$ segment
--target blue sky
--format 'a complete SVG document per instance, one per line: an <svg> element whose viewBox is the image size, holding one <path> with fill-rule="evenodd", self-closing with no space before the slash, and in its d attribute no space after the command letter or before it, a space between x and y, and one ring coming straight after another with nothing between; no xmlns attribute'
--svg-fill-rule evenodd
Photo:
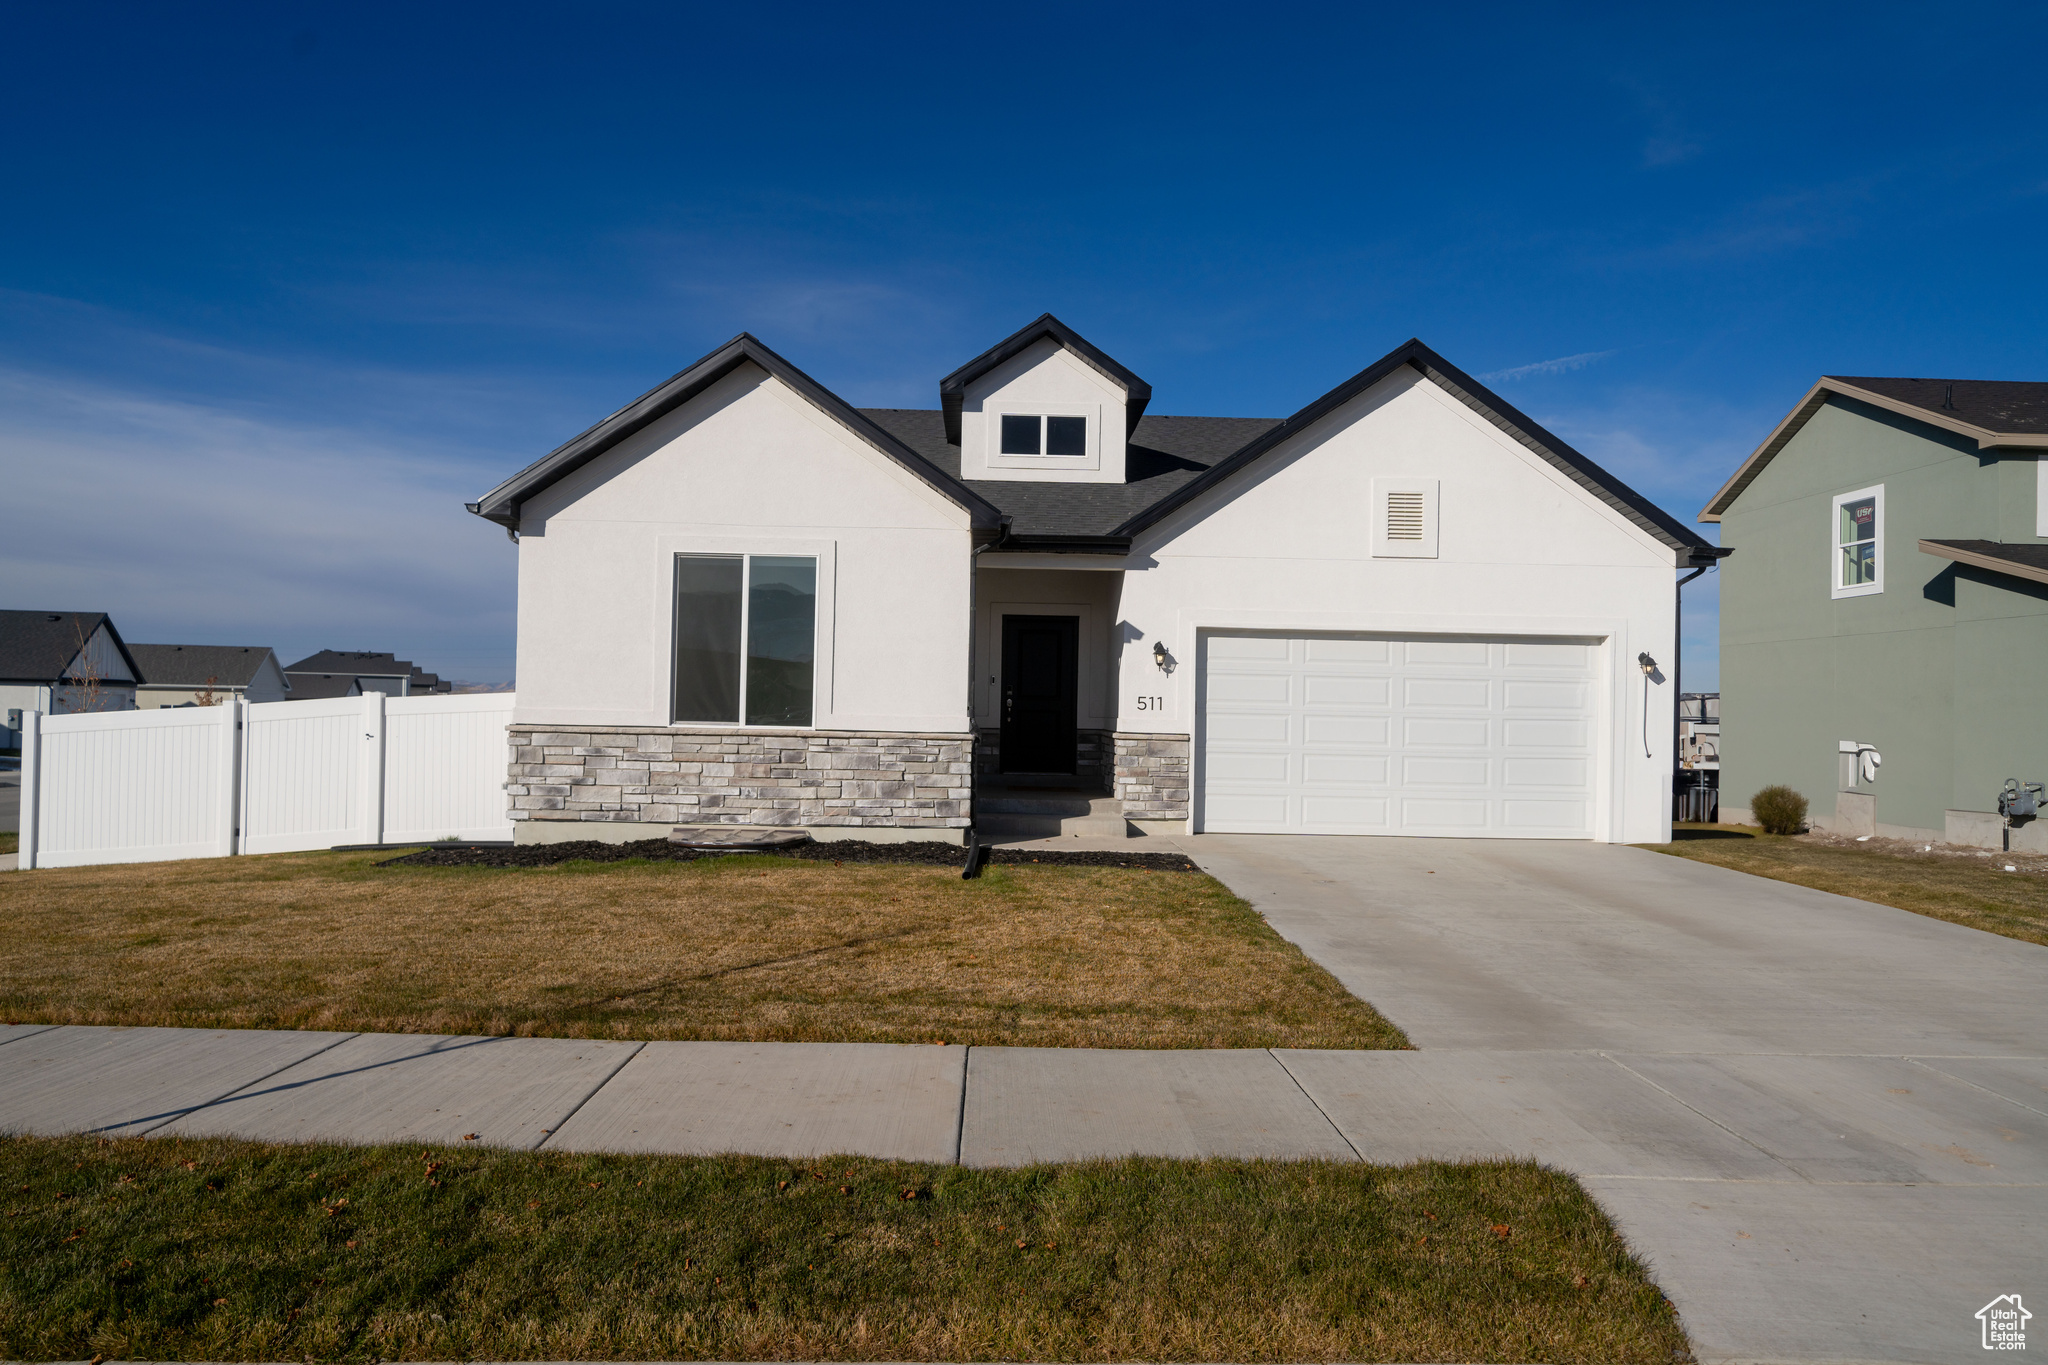
<svg viewBox="0 0 2048 1365"><path fill-rule="evenodd" d="M857 404L935 407L937 377L1042 311L1052 310L1149 380L1162 413L1282 416L1414 334L1686 520L1820 373L2048 378L2043 306L2048 136L2037 72L2048 16L2040 7L1118 7L319 5L259 6L41 6L12 13L0 152L0 573L6 606L109 609L130 639L385 649L474 681L512 676L514 548L459 504L744 328ZM1689 591L1685 687L1714 686L1712 576Z"/></svg>

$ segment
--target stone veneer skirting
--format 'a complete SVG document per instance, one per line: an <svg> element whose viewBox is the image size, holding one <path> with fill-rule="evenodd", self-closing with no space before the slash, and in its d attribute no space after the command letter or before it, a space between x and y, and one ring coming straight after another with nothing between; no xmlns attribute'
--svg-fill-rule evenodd
<svg viewBox="0 0 2048 1365"><path fill-rule="evenodd" d="M1114 794L1120 799L1124 816L1131 820L1186 820L1189 815L1191 742L1187 735L1116 732L1114 736Z"/></svg>
<svg viewBox="0 0 2048 1365"><path fill-rule="evenodd" d="M570 728L517 724L510 727L509 795L511 820L686 824L958 828L968 826L973 769L970 735L588 726Z"/></svg>

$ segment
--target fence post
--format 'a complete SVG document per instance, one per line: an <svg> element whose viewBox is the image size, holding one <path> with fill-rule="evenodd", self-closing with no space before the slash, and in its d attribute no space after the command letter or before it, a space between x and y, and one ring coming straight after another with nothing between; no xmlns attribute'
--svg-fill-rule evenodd
<svg viewBox="0 0 2048 1365"><path fill-rule="evenodd" d="M35 869L38 850L42 712L30 709L23 717L21 783L17 868L24 870Z"/></svg>
<svg viewBox="0 0 2048 1365"><path fill-rule="evenodd" d="M241 852L241 822L240 777L242 768L241 755L243 731L241 702L239 696L231 696L219 707L224 733L221 770L224 828L222 856L233 856Z"/></svg>
<svg viewBox="0 0 2048 1365"><path fill-rule="evenodd" d="M383 840L383 814L385 747L385 694L379 690L363 693L363 756L359 770L363 820L360 842L379 845Z"/></svg>

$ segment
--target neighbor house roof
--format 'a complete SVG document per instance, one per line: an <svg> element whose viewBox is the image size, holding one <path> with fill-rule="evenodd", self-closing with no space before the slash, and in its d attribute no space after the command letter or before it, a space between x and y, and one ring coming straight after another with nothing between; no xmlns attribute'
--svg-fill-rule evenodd
<svg viewBox="0 0 2048 1365"><path fill-rule="evenodd" d="M398 660L393 653L324 650L285 667L285 673L310 672L347 673L351 676L406 677L416 669L411 662Z"/></svg>
<svg viewBox="0 0 2048 1365"><path fill-rule="evenodd" d="M0 609L0 680L44 684L56 683L92 636L103 626L134 677L144 676L107 614L100 612L54 612Z"/></svg>
<svg viewBox="0 0 2048 1365"><path fill-rule="evenodd" d="M129 647L130 653L140 667L139 679L144 685L201 688L211 683L223 687L247 687L273 652L267 647L149 644L136 644Z"/></svg>
<svg viewBox="0 0 2048 1365"><path fill-rule="evenodd" d="M483 495L467 509L487 519L516 529L521 503L679 407L744 364L753 363L799 393L859 439L968 511L976 529L993 532L1000 522L998 509L968 489L957 477L947 475L751 335L745 332Z"/></svg>
<svg viewBox="0 0 2048 1365"><path fill-rule="evenodd" d="M2012 543L1970 539L1948 540L1923 540L1918 541L1918 549L1933 556L2038 582L2048 583L2048 543Z"/></svg>
<svg viewBox="0 0 2048 1365"><path fill-rule="evenodd" d="M1133 434L1152 395L1151 386L1048 312L943 378L940 383L941 407L947 441L957 447L961 441L961 415L967 386L1039 341L1049 338L1126 392L1126 435Z"/></svg>
<svg viewBox="0 0 2048 1365"><path fill-rule="evenodd" d="M2048 448L2048 382L1823 376L1728 480L1699 515L1702 522L1720 522L1723 513L1832 396L1848 398L1915 419L1975 441L1980 450L2003 447Z"/></svg>

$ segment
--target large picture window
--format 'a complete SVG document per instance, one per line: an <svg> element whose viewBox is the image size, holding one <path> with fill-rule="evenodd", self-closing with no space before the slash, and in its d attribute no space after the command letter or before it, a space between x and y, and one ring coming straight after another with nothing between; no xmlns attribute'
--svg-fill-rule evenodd
<svg viewBox="0 0 2048 1365"><path fill-rule="evenodd" d="M1883 556L1883 490L1881 486L1836 496L1832 501L1832 595L1838 598L1882 592Z"/></svg>
<svg viewBox="0 0 2048 1365"><path fill-rule="evenodd" d="M674 584L674 641L673 722L809 727L813 722L817 563L814 557L682 554L676 557Z"/></svg>

